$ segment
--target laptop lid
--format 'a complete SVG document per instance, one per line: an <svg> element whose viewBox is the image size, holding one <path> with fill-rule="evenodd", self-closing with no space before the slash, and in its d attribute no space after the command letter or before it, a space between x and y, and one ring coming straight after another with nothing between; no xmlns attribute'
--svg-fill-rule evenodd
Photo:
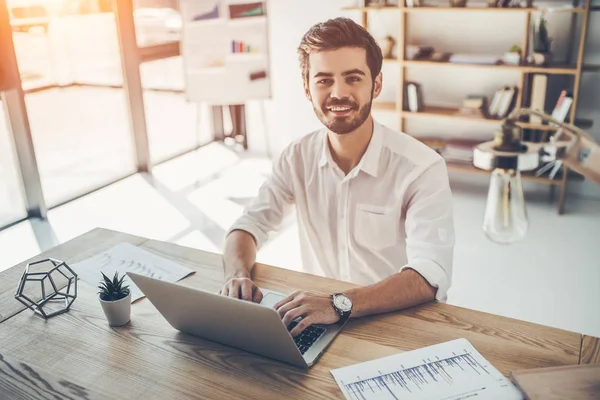
<svg viewBox="0 0 600 400"><path fill-rule="evenodd" d="M278 314L273 308L255 303L240 300L147 277L129 272L128 275L169 323L176 329L196 336L302 367L308 366Z"/></svg>

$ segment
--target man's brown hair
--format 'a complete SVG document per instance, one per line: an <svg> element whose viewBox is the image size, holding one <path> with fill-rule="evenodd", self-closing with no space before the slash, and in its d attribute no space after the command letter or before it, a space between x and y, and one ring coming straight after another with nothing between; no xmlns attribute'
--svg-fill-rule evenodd
<svg viewBox="0 0 600 400"><path fill-rule="evenodd" d="M336 50L343 47L349 47L362 48L366 50L367 62L373 81L378 76L381 70L383 57L381 49L370 33L365 29L349 18L338 17L315 25L304 35L298 48L298 51L303 78L305 83L308 83L309 63L309 55L317 52Z"/></svg>

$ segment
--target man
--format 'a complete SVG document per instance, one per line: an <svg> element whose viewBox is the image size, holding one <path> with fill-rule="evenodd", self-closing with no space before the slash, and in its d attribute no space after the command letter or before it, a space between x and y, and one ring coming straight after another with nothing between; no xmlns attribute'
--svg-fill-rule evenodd
<svg viewBox="0 0 600 400"><path fill-rule="evenodd" d="M371 115L372 102L382 90L382 53L372 35L349 19L337 18L314 26L305 34L298 49L306 94L324 128L306 136L287 147L274 165L272 175L262 186L256 199L232 226L225 240L224 262L226 281L220 293L231 297L260 302L263 295L250 279L256 253L295 205L301 246L303 266L305 272L357 283L365 286L329 296L297 291L275 305L286 326L299 317L303 317L290 333L294 336L310 325L335 323L341 319L397 310L437 299L443 301L450 286L454 240L451 197L445 162L437 153L408 135L393 131L375 122Z"/></svg>

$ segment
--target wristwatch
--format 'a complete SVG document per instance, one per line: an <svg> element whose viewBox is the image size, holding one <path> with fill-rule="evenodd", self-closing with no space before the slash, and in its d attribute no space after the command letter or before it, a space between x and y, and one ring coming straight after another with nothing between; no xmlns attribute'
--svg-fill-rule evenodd
<svg viewBox="0 0 600 400"><path fill-rule="evenodd" d="M353 305L351 300L347 296L342 293L336 293L331 295L333 309L340 314L340 318L339 322L344 323L348 319L352 312L352 307Z"/></svg>

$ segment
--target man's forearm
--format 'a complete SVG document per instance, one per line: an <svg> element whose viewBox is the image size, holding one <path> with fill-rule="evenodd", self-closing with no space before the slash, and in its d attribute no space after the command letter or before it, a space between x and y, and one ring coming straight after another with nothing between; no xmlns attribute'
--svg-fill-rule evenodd
<svg viewBox="0 0 600 400"><path fill-rule="evenodd" d="M431 286L419 273L414 270L408 268L378 283L369 286L352 289L344 293L352 300L353 306L351 317L360 317L368 315L394 311L414 306L434 300L437 289Z"/></svg>
<svg viewBox="0 0 600 400"><path fill-rule="evenodd" d="M252 235L246 231L240 230L235 230L228 235L225 240L224 260L225 277L250 277L251 271L255 263L257 250L256 243Z"/></svg>

